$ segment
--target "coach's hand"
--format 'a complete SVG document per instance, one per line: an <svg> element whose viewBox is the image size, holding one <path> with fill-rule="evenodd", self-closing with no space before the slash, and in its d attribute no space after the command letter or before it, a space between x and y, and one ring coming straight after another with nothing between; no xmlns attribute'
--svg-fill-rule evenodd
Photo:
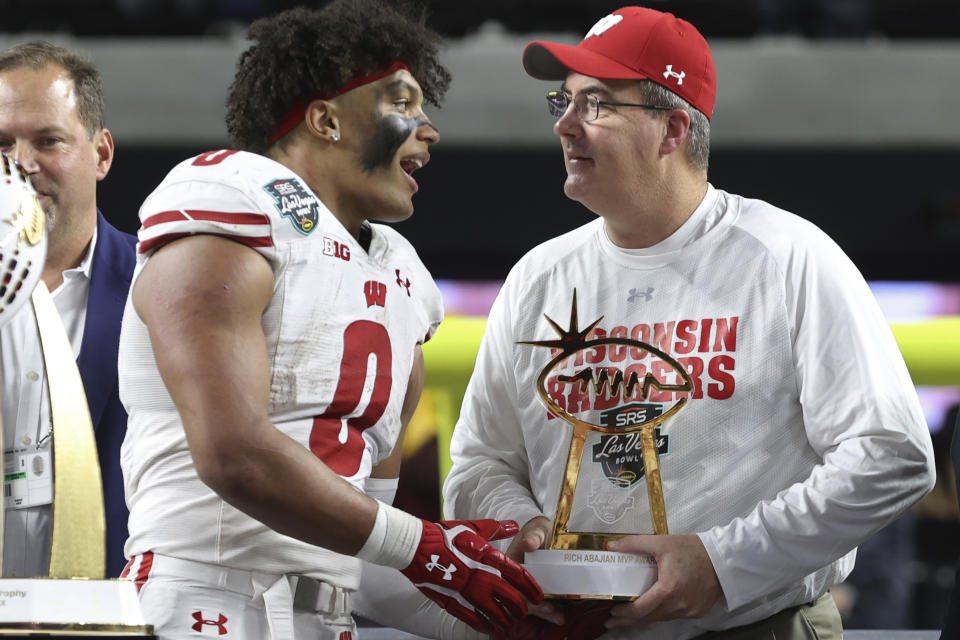
<svg viewBox="0 0 960 640"><path fill-rule="evenodd" d="M552 525L548 519L541 515L530 520L520 528L519 533L513 537L506 552L508 556L519 563L524 562L524 554L543 548L546 541L550 534Z"/></svg>
<svg viewBox="0 0 960 640"><path fill-rule="evenodd" d="M606 550L649 555L655 558L658 568L658 578L651 588L632 602L613 607L610 627L630 625L639 622L651 622L704 616L722 596L722 589L711 561L699 537L695 535L630 535L606 544Z"/></svg>
<svg viewBox="0 0 960 640"><path fill-rule="evenodd" d="M518 530L517 522L486 519L466 521L423 522L423 532L418 548L410 565L401 571L420 591L443 608L480 631L492 632L497 628L507 628L527 614L526 600L536 604L542 601L544 594L531 575L516 562L492 546L487 542L514 536Z"/></svg>
<svg viewBox="0 0 960 640"><path fill-rule="evenodd" d="M520 528L519 533L514 536L506 552L507 556L522 564L525 559L525 554L543 548L551 532L552 524L546 517L538 516L530 520ZM541 618L554 624L561 624L564 619L550 601L545 601L540 604L528 607L530 614Z"/></svg>

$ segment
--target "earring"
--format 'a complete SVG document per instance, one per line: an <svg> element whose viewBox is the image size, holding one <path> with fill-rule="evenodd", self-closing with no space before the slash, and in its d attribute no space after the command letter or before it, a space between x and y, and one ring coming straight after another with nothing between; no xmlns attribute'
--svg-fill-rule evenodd
<svg viewBox="0 0 960 640"><path fill-rule="evenodd" d="M336 142L337 141L339 140L339 134L335 132L333 132L331 136L332 141Z"/></svg>

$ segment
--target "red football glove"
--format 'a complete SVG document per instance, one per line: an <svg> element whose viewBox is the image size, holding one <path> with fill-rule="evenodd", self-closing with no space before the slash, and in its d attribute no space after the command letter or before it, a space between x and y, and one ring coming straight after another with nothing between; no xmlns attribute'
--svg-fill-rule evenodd
<svg viewBox="0 0 960 640"><path fill-rule="evenodd" d="M492 633L496 627L506 628L527 614L525 599L537 604L543 600L543 593L531 575L519 564L488 544L488 541L511 537L520 530L516 522L484 519L467 521L423 522L423 533L415 555L410 565L401 571L419 590L441 607L481 632Z"/></svg>
<svg viewBox="0 0 960 640"><path fill-rule="evenodd" d="M563 612L564 624L556 625L534 615L530 615L515 623L508 630L498 629L493 636L493 640L594 640L606 633L605 621L610 618L610 609L618 603L610 601L576 600L558 602L557 609Z"/></svg>

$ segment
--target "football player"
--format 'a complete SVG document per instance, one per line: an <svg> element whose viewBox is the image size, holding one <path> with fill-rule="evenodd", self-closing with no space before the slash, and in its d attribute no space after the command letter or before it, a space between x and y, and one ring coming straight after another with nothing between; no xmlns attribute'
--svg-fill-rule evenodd
<svg viewBox="0 0 960 640"><path fill-rule="evenodd" d="M122 459L131 518L126 575L136 581L145 616L163 638L187 638L204 631L228 638L351 638L355 632L349 596L358 586L361 560L396 569L441 607L481 631L505 628L526 613L526 601L538 602L543 594L527 572L487 543L514 534L517 524L493 520L429 523L389 506L399 466L398 437L420 394L424 369L420 348L443 318L439 291L410 244L392 229L370 221L396 222L411 215L418 184L413 174L430 160L429 148L440 138L422 106L441 101L450 77L437 60L438 37L419 23L373 0L338 0L319 10L294 9L254 23L228 97L227 127L236 148L205 153L178 164L141 206L137 271L125 315L120 354L121 395L131 416Z"/></svg>

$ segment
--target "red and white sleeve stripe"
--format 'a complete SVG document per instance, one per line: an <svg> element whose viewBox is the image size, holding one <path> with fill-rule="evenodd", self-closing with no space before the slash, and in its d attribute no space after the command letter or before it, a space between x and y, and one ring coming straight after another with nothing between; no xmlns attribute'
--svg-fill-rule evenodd
<svg viewBox="0 0 960 640"><path fill-rule="evenodd" d="M248 212L232 212L186 209L157 212L146 217L139 232L139 254L146 254L172 241L189 235L208 234L224 237L257 249L273 247L270 222L267 214Z"/></svg>

